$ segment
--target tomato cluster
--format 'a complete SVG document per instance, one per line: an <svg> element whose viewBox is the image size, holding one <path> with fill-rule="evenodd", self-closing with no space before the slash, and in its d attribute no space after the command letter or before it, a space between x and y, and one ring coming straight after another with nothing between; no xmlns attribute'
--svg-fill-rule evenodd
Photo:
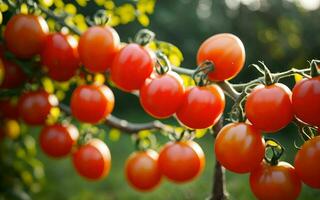
<svg viewBox="0 0 320 200"><path fill-rule="evenodd" d="M56 32L49 34L47 22L41 17L30 14L17 14L10 19L6 27L4 35L5 47L18 59L29 59L38 55L46 75L57 82L68 81L76 76L80 77L84 72L85 76L97 73L107 73L112 85L125 92L138 92L142 108L151 116L158 119L173 117L187 129L205 129L216 125L224 112L225 104L224 92L218 84L236 76L242 70L245 60L245 49L240 39L232 34L217 34L204 41L198 49L196 73L203 73L198 81L195 77L195 85L186 87L181 77L171 69L170 63L160 62L157 54L151 50L145 42L122 44L117 32L109 26L95 25L80 35L79 42L70 34ZM266 144L262 133L274 133L284 128L295 118L302 123L319 128L320 124L320 75L297 82L292 92L285 84L269 82L257 86L246 96L243 115L249 119L230 123L221 129L215 140L215 152L217 160L228 170L238 173L250 173L250 186L257 199L297 199L301 189L301 181L313 188L320 188L320 140L318 135L306 142L296 156L294 167L285 162L270 161L265 158ZM15 63L6 59L1 49L0 66L4 72L4 78L0 85L1 89L24 88L17 102L7 98L0 102L0 117L22 121L31 126L44 125L39 137L40 146L44 153L53 158L61 158L72 154L72 161L77 173L90 180L98 180L108 175L111 167L111 154L106 144L99 139L82 137L77 128L70 123L58 122L46 125L47 118L59 105L57 98L40 87L36 89L23 87L28 80L26 73ZM134 152L127 160L125 167L125 174L130 185L141 191L149 191L159 185L163 176L175 183L191 181L200 174L205 165L205 156L200 146L192 140L184 140L180 138L163 146L159 153L151 149ZM115 98L111 89L105 84L87 80L72 91L70 103L70 110L72 117L80 122L95 125L110 117L115 105ZM211 69L207 72L204 63L210 62ZM0 128L0 138L4 131Z"/></svg>

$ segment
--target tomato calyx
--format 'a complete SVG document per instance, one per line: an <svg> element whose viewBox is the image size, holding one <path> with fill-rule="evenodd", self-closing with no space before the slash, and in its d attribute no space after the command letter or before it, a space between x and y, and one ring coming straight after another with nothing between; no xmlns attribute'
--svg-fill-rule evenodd
<svg viewBox="0 0 320 200"><path fill-rule="evenodd" d="M265 139L266 148L266 152L265 155L264 160L272 166L276 166L279 162L279 160L283 154L285 149L284 148L279 142L273 139L269 138Z"/></svg>
<svg viewBox="0 0 320 200"><path fill-rule="evenodd" d="M106 11L102 9L98 10L97 11L93 16L91 20L89 17L86 17L86 21L88 25L93 26L105 26L108 22L110 19L110 17L106 15Z"/></svg>
<svg viewBox="0 0 320 200"><path fill-rule="evenodd" d="M156 62L155 68L156 72L160 75L164 75L165 74L169 71L171 70L171 66L170 62L167 57L167 56L162 53L163 52L157 51L156 54L157 57Z"/></svg>
<svg viewBox="0 0 320 200"><path fill-rule="evenodd" d="M320 76L319 66L320 62L319 60L312 60L310 64L310 71L311 69L310 73L311 77L316 77Z"/></svg>
<svg viewBox="0 0 320 200"><path fill-rule="evenodd" d="M155 139L154 135L150 135L142 137L141 137L138 135L134 135L134 137L133 138L136 151L147 151L148 149L152 149L152 148L156 143L156 137Z"/></svg>
<svg viewBox="0 0 320 200"><path fill-rule="evenodd" d="M209 83L208 77L208 73L213 71L214 69L214 65L212 61L207 60L205 61L199 65L193 74L192 77L196 85L200 87L205 86Z"/></svg>
<svg viewBox="0 0 320 200"><path fill-rule="evenodd" d="M148 44L152 41L153 41L155 37L155 33L147 29L142 29L135 35L134 42L142 46L146 46Z"/></svg>

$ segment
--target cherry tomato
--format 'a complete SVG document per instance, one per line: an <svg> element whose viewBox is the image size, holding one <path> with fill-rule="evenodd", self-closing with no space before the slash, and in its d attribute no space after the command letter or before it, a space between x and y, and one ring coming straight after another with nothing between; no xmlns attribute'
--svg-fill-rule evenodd
<svg viewBox="0 0 320 200"><path fill-rule="evenodd" d="M42 63L48 70L48 75L53 79L57 81L66 81L73 77L79 67L80 62L77 47L78 46L77 41L72 36L68 35L64 35L60 33L55 33L49 35L45 41L45 45L43 50L41 53L41 59Z"/></svg>
<svg viewBox="0 0 320 200"><path fill-rule="evenodd" d="M216 138L215 143L215 152L217 160L227 169L234 172L239 173L246 173L251 172L255 167L259 166L264 157L265 153L265 148L264 141L262 137L260 132L251 125L244 123L231 123L222 128Z"/></svg>
<svg viewBox="0 0 320 200"><path fill-rule="evenodd" d="M103 178L108 175L111 167L111 155L109 149L106 144L102 141L98 139L92 139L86 144L80 147L73 155L73 164L76 170L81 176L91 180L98 180Z"/></svg>
<svg viewBox="0 0 320 200"><path fill-rule="evenodd" d="M184 91L183 80L179 75L174 72L169 72L163 75L154 74L154 77L146 80L145 83L140 90L140 102L145 111L152 116L156 118L166 118L172 116L177 110L181 104L183 99Z"/></svg>
<svg viewBox="0 0 320 200"><path fill-rule="evenodd" d="M4 100L0 100L0 119L3 118L14 119L18 119L19 117L19 113L17 103L18 102L14 99L6 99Z"/></svg>
<svg viewBox="0 0 320 200"><path fill-rule="evenodd" d="M200 174L203 169L205 165L205 157L201 147L196 143L192 141L182 141L178 142L171 142L165 145L160 152L158 162L159 167L162 174L170 180L174 182L180 183L190 181Z"/></svg>
<svg viewBox="0 0 320 200"><path fill-rule="evenodd" d="M18 108L20 117L24 120L24 122L30 125L40 125L44 124L47 117L50 112L51 108L58 105L58 101L56 97L54 95L50 94L49 94L43 90L40 90L36 91L32 91L22 94L19 99L18 104Z"/></svg>
<svg viewBox="0 0 320 200"><path fill-rule="evenodd" d="M230 79L236 76L242 69L245 62L245 51L244 46L241 40L236 36L232 34L227 33L218 34L214 35L203 42L200 47L197 54L197 61L199 66L202 63L207 60L212 61L214 65L214 69L212 73L211 71L208 76L210 80L215 81L221 81Z"/></svg>
<svg viewBox="0 0 320 200"><path fill-rule="evenodd" d="M76 127L72 125L55 124L53 125L44 126L40 134L39 140L40 142L40 146L44 153L48 155L49 156L56 158L60 158L68 155L71 151L73 146L76 142L77 138L78 140L79 133Z"/></svg>
<svg viewBox="0 0 320 200"><path fill-rule="evenodd" d="M247 117L252 124L257 128L265 132L275 132L285 127L290 123L293 118L293 110L291 100L291 92L289 88L283 84L278 83L268 86L263 85L259 85L248 95L245 107L245 112Z"/></svg>
<svg viewBox="0 0 320 200"><path fill-rule="evenodd" d="M4 78L1 84L0 83L0 88L6 89L10 89L19 87L20 86L25 82L27 78L25 74L21 69L19 66L12 62L5 59L2 59L3 64L4 68Z"/></svg>
<svg viewBox="0 0 320 200"><path fill-rule="evenodd" d="M296 173L295 168L286 162L280 162L276 165L272 166L264 162L262 162L260 166L250 173L250 186L252 191L256 197L260 200L292 200L297 199L300 193L301 189L301 181Z"/></svg>
<svg viewBox="0 0 320 200"><path fill-rule="evenodd" d="M221 116L223 112L225 105L225 97L223 92L219 86L215 85L209 85L207 86L199 87L197 86L188 88L184 94L183 101L181 105L176 114L179 121L186 126L192 129L202 129L207 128L217 123Z"/></svg>
<svg viewBox="0 0 320 200"><path fill-rule="evenodd" d="M320 119L319 115L320 111L320 76L309 79L306 79L301 81L297 83L293 89L292 100L293 107L295 115L300 119L305 122L311 125L318 126L320 126Z"/></svg>
<svg viewBox="0 0 320 200"><path fill-rule="evenodd" d="M7 46L10 51L20 58L30 58L35 55L39 53L43 47L46 37L49 31L48 26L46 22L41 16L37 16L28 14L17 14L11 18L7 24L4 34L4 38Z"/></svg>
<svg viewBox="0 0 320 200"><path fill-rule="evenodd" d="M152 150L149 150L145 151L141 151L132 153L128 159L127 158L125 169L125 173L127 180L131 186L138 190L143 191L148 191L152 190L157 186L158 186L161 180L162 175L158 167L158 153Z"/></svg>
<svg viewBox="0 0 320 200"><path fill-rule="evenodd" d="M120 89L124 91L131 92L129 91L137 90L141 88L145 81L152 73L155 61L154 56L150 51L140 45L131 43L122 48L117 54L114 59L111 68L110 75L111 79L116 85Z"/></svg>
<svg viewBox="0 0 320 200"><path fill-rule="evenodd" d="M112 62L116 54L120 48L120 39L116 31L111 27L107 26L103 27L99 26L89 27L89 29L81 35L78 48L81 61L88 70L95 73L98 72L104 72L111 67Z"/></svg>
<svg viewBox="0 0 320 200"><path fill-rule="evenodd" d="M320 189L320 136L317 136L305 142L301 148L296 155L294 164L297 173L303 182L309 186L315 188Z"/></svg>
<svg viewBox="0 0 320 200"><path fill-rule="evenodd" d="M112 91L107 86L101 85L81 85L76 88L72 94L71 99L71 111L73 116L80 121L83 122L95 124L106 118L112 111L114 107L114 96Z"/></svg>

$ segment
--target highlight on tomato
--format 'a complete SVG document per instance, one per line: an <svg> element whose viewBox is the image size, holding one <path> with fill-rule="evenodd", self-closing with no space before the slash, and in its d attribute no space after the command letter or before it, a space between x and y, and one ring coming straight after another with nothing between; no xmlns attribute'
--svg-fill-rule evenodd
<svg viewBox="0 0 320 200"><path fill-rule="evenodd" d="M58 101L56 97L52 94L50 94L45 91L40 89L40 90L35 91L31 91L23 93L20 97L18 103L19 116L23 119L24 122L30 125L40 125L44 124L49 114L51 109L56 106L58 106Z"/></svg>
<svg viewBox="0 0 320 200"><path fill-rule="evenodd" d="M76 88L73 92L71 98L70 106L72 115L74 117L78 120L82 122L90 123L95 124L106 118L112 111L114 107L114 97L113 93L110 88L104 85L99 85L94 84L90 85L81 85Z"/></svg>
<svg viewBox="0 0 320 200"><path fill-rule="evenodd" d="M223 166L227 169L233 172L240 173L246 173L250 172L258 166L259 166L264 157L265 153L265 145L264 140L261 135L261 132L251 125L244 123L230 123L222 128L218 134L215 140L215 152L216 158L220 163Z"/></svg>
<svg viewBox="0 0 320 200"><path fill-rule="evenodd" d="M152 74L151 78L147 79L142 87L141 87L139 95L140 102L144 110L149 114L154 117L159 119L171 117L177 111L181 104L183 99L184 91L183 81L181 77L175 72L170 71L164 74Z"/></svg>
<svg viewBox="0 0 320 200"><path fill-rule="evenodd" d="M236 36L232 34L228 33L217 34L212 36L204 41L199 48L197 54L197 61L198 65L208 60L213 62L214 70L210 72L208 76L210 80L215 81L222 81L231 79L239 73L243 67L245 62L245 51L244 46L241 40Z"/></svg>
<svg viewBox="0 0 320 200"><path fill-rule="evenodd" d="M261 165L251 172L250 177L250 186L252 191L257 199L262 200L293 200L297 199L301 191L301 183L300 179L297 174L295 168L287 162L280 162L273 166L265 162L261 162Z"/></svg>
<svg viewBox="0 0 320 200"><path fill-rule="evenodd" d="M79 44L78 48L81 61L85 67L87 69L91 72L96 73L100 72L100 73L104 72L111 67L114 58L116 54L120 49L120 39L118 34L112 27L106 26L92 26L80 36Z"/></svg>
<svg viewBox="0 0 320 200"><path fill-rule="evenodd" d="M158 153L153 150L149 150L133 152L129 157L126 162L125 167L125 172L126 178L129 184L134 188L140 191L144 191L144 192L153 190L154 189L159 185L161 181L162 175L158 166Z"/></svg>
<svg viewBox="0 0 320 200"><path fill-rule="evenodd" d="M70 154L73 146L76 142L79 136L79 134L78 130L74 125L68 124L60 124L56 123L58 124L48 125L43 127L40 134L39 139L40 146L43 152L47 155L54 158L61 158L66 156Z"/></svg>
<svg viewBox="0 0 320 200"><path fill-rule="evenodd" d="M47 35L49 31L48 25L44 19L40 16L33 15L29 14L17 14L12 17L8 22L6 28L4 32L4 37L5 43L8 49L19 58L30 58L40 53L42 49Z"/></svg>
<svg viewBox="0 0 320 200"><path fill-rule="evenodd" d="M245 106L245 112L248 119L256 128L264 132L270 132L272 133L280 130L288 125L292 120L294 116L293 112L293 108L291 100L291 96L292 94L290 90L286 85L280 83L276 83L271 85L263 85L261 84L255 87L252 92L248 95L247 100Z"/></svg>
<svg viewBox="0 0 320 200"><path fill-rule="evenodd" d="M49 77L57 81L67 81L75 75L80 63L78 52L78 42L73 36L60 33L53 33L46 37L44 48L41 53L41 61L43 65L47 68Z"/></svg>
<svg viewBox="0 0 320 200"><path fill-rule="evenodd" d="M111 166L111 155L108 146L102 141L98 139L92 139L84 145L80 147L73 153L72 158L73 164L76 170L79 175L90 180L98 180L103 178L107 176L109 173Z"/></svg>
<svg viewBox="0 0 320 200"><path fill-rule="evenodd" d="M190 181L197 177L201 173L204 168L205 164L205 156L202 149L196 142L192 141L179 141L175 142L170 142L165 145L161 150L159 154L158 165L161 172L165 177L171 181L178 183L182 183Z"/></svg>
<svg viewBox="0 0 320 200"><path fill-rule="evenodd" d="M146 79L150 76L153 71L153 68L155 64L155 57L154 53L147 49L147 47L140 46L139 44L130 43L121 49L116 55L113 61L110 72L110 77L112 82L120 89L124 91L129 92L140 89L143 85Z"/></svg>
<svg viewBox="0 0 320 200"><path fill-rule="evenodd" d="M320 111L320 76L319 76L308 79L305 79L297 83L293 89L292 97L292 101L294 112L294 113L298 118L306 123L307 123L314 126L320 126L320 119L319 115Z"/></svg>
<svg viewBox="0 0 320 200"><path fill-rule="evenodd" d="M222 90L218 85L212 84L213 85L201 86L195 86L187 88L183 98L182 103L180 107L176 113L177 119L184 125L192 129L204 129L216 124L220 118L223 113L225 105L225 98L224 94Z"/></svg>
<svg viewBox="0 0 320 200"><path fill-rule="evenodd" d="M296 155L294 163L294 166L299 177L301 178L302 182L313 188L320 189L320 140L320 136L317 136L307 141L303 144L301 148Z"/></svg>

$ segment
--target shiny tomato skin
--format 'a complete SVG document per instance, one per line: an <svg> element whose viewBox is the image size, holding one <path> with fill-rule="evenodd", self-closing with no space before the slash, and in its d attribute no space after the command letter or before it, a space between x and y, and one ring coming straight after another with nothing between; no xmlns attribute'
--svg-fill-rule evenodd
<svg viewBox="0 0 320 200"><path fill-rule="evenodd" d="M72 114L76 119L82 122L90 123L95 124L106 118L112 111L114 107L114 97L113 93L110 88L104 85L81 85L76 88L72 93L70 105Z"/></svg>
<svg viewBox="0 0 320 200"><path fill-rule="evenodd" d="M47 68L49 77L57 81L67 81L74 76L76 72L79 67L80 62L77 47L78 46L77 42L74 37L70 35L66 35L59 33L53 33L46 38L44 48L40 55L42 64Z"/></svg>
<svg viewBox="0 0 320 200"><path fill-rule="evenodd" d="M246 173L250 172L258 166L259 166L264 157L265 153L265 146L264 141L259 130L256 129L251 125L244 123L231 123L222 128L218 134L215 141L215 152L217 160L227 169L233 172L240 173Z"/></svg>
<svg viewBox="0 0 320 200"><path fill-rule="evenodd" d="M104 27L98 26L91 27L85 32L80 36L79 45L78 47L80 59L85 67L87 69L91 72L96 73L100 72L100 73L104 72L111 67L112 62L116 54L120 48L120 39L116 31L112 27L106 26Z"/></svg>
<svg viewBox="0 0 320 200"><path fill-rule="evenodd" d="M86 144L82 146L76 151L74 152L72 156L73 164L78 174L83 177L89 180L98 180L103 178L107 176L109 173L111 166L111 155L108 146L102 141L98 139L92 139Z"/></svg>
<svg viewBox="0 0 320 200"><path fill-rule="evenodd" d="M200 87L196 86L188 88L184 94L183 101L180 107L176 113L178 120L184 125L192 129L202 129L207 128L217 123L223 113L225 105L225 98L224 94L222 90L219 86L215 85L204 86Z"/></svg>
<svg viewBox="0 0 320 200"><path fill-rule="evenodd" d="M244 46L241 40L236 36L232 34L226 33L217 34L212 36L203 42L198 50L197 57L197 62L199 66L202 63L207 60L212 61L214 65L214 71L209 73L209 79L213 81L220 81L232 79L234 77L241 71L245 62L245 51Z"/></svg>
<svg viewBox="0 0 320 200"><path fill-rule="evenodd" d="M205 156L201 147L196 143L192 141L181 141L179 142L170 142L165 145L162 149L159 154L158 165L160 170L163 175L171 181L178 183L188 182L192 180L200 174L204 168L205 164Z"/></svg>
<svg viewBox="0 0 320 200"><path fill-rule="evenodd" d="M129 184L134 188L140 191L147 192L145 191L150 191L154 189L160 184L162 176L158 166L158 153L152 150L149 150L145 151L133 152L127 160L125 166L125 172L126 178Z"/></svg>
<svg viewBox="0 0 320 200"><path fill-rule="evenodd" d="M48 125L43 127L39 137L40 146L43 152L47 155L54 158L61 158L66 156L71 153L72 148L73 146L76 142L79 136L79 133L76 127L72 125L54 124L52 125Z"/></svg>
<svg viewBox="0 0 320 200"><path fill-rule="evenodd" d="M122 90L128 92L135 90L139 90L143 85L146 79L150 76L153 71L155 60L153 53L144 47L137 44L131 43L122 48L117 54L114 59L111 68L110 73L110 77L117 87Z"/></svg>
<svg viewBox="0 0 320 200"><path fill-rule="evenodd" d="M252 191L258 200L293 200L297 199L300 193L301 189L301 181L296 173L295 168L286 162L279 162L278 165L271 166L263 161L260 166L250 173L250 186Z"/></svg>
<svg viewBox="0 0 320 200"><path fill-rule="evenodd" d="M294 165L296 169L296 171L298 175L304 183L313 188L320 189L320 136L317 136L305 142L301 148L296 155Z"/></svg>
<svg viewBox="0 0 320 200"><path fill-rule="evenodd" d="M140 90L140 102L144 110L149 114L154 117L159 119L166 118L170 117L177 111L181 104L183 99L184 91L183 81L181 77L176 73L171 71L163 75L154 74L152 78L146 80L144 84Z"/></svg>
<svg viewBox="0 0 320 200"><path fill-rule="evenodd" d="M20 86L25 82L27 78L25 73L23 71L18 65L11 61L5 59L1 59L3 64L4 70L4 77L2 83L0 84L0 88L6 89L10 89L19 87Z"/></svg>
<svg viewBox="0 0 320 200"><path fill-rule="evenodd" d="M16 101L12 99L3 99L5 100L0 100L0 119L5 119L3 118L12 119L18 119L19 117L19 112L18 108L17 101Z"/></svg>
<svg viewBox="0 0 320 200"><path fill-rule="evenodd" d="M290 123L294 116L293 113L293 109L291 99L292 94L289 88L285 85L280 83L276 83L269 86L259 85L248 95L247 100L245 106L245 112L248 119L255 127L265 132L269 132L273 133L285 127Z"/></svg>
<svg viewBox="0 0 320 200"><path fill-rule="evenodd" d="M297 83L293 89L292 98L293 107L295 115L300 119L305 122L311 125L318 126L320 126L320 119L319 115L320 111L320 76L309 79L305 79Z"/></svg>
<svg viewBox="0 0 320 200"><path fill-rule="evenodd" d="M56 97L54 95L50 94L43 90L39 90L37 91L33 91L27 92L21 95L18 102L18 108L20 117L22 118L24 122L30 125L41 125L45 123L46 119L49 114L51 109L56 106L58 105L58 101Z"/></svg>
<svg viewBox="0 0 320 200"><path fill-rule="evenodd" d="M46 22L41 16L37 16L28 14L17 14L11 18L7 24L4 34L5 43L8 49L19 58L30 58L39 53L42 49L47 35L49 31L48 26Z"/></svg>

